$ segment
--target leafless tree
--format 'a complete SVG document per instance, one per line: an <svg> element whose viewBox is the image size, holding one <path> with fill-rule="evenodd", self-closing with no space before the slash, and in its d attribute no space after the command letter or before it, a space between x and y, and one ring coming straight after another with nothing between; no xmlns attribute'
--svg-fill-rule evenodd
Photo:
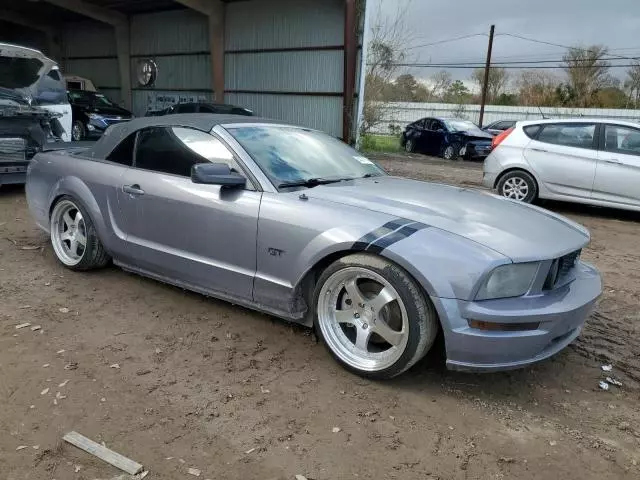
<svg viewBox="0 0 640 480"><path fill-rule="evenodd" d="M628 95L629 100L629 104L634 108L640 107L640 61L635 61L632 65L627 72L627 78L624 84L626 90Z"/></svg>
<svg viewBox="0 0 640 480"><path fill-rule="evenodd" d="M386 112L384 104L386 90L393 79L399 75L404 69L396 64L406 62L408 55L408 49L413 37L407 23L408 12L411 0L397 1L393 15L385 15L382 8L383 0L379 0L377 7L377 13L372 22L371 33L366 61L363 115L360 127L360 135L369 133L372 129L383 122Z"/></svg>
<svg viewBox="0 0 640 480"><path fill-rule="evenodd" d="M487 102L495 101L500 94L504 92L508 84L510 78L506 69L498 67L491 67L489 71L487 97ZM481 92L484 84L484 76L485 68L476 68L472 74L471 79L478 84Z"/></svg>
<svg viewBox="0 0 640 480"><path fill-rule="evenodd" d="M592 103L594 95L599 90L605 87L610 86L612 77L609 74L610 63L605 59L608 54L608 50L605 46L597 45L586 47L575 47L569 48L567 52L563 57L564 68L568 76L570 86L574 91L579 106L584 107L589 107Z"/></svg>
<svg viewBox="0 0 640 480"><path fill-rule="evenodd" d="M560 82L557 76L549 72L537 70L523 70L516 79L516 83L520 104L528 106L553 106L556 96L556 90Z"/></svg>
<svg viewBox="0 0 640 480"><path fill-rule="evenodd" d="M453 81L451 74L445 70L441 70L433 75L431 78L431 82L429 94L429 98L430 100L443 97L450 87L452 85Z"/></svg>

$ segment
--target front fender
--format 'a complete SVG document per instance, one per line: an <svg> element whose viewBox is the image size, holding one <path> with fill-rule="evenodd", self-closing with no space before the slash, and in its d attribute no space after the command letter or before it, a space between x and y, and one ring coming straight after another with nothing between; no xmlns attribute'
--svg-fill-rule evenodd
<svg viewBox="0 0 640 480"><path fill-rule="evenodd" d="M469 299L477 283L485 273L499 265L512 262L509 258L487 247L465 238L434 227L427 227L406 238L395 243L381 251L381 255L403 267L420 283L429 296L442 298Z"/></svg>

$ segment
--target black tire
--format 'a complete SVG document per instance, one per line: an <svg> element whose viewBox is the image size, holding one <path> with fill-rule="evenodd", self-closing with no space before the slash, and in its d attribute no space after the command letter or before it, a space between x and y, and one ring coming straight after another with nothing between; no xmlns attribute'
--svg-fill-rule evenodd
<svg viewBox="0 0 640 480"><path fill-rule="evenodd" d="M80 271L84 271L103 268L110 262L111 258L105 249L100 240L92 220L87 210L81 202L71 196L65 195L58 199L52 209L52 214L50 219L51 239L52 243L55 241L53 237L54 228L57 228L54 218L56 207L63 202L71 202L82 215L84 223L84 229L86 237L86 244L80 260L77 264L71 265L67 264L60 257L54 245L54 252L59 261L66 267L72 270Z"/></svg>
<svg viewBox="0 0 640 480"><path fill-rule="evenodd" d="M415 153L415 144L413 140L411 139L406 139L405 143L404 148L407 153Z"/></svg>
<svg viewBox="0 0 640 480"><path fill-rule="evenodd" d="M83 140L86 136L86 130L85 126L81 120L75 120L72 125L72 130L71 134L72 138L72 141L79 141Z"/></svg>
<svg viewBox="0 0 640 480"><path fill-rule="evenodd" d="M515 199L527 203L532 203L537 200L538 192L538 188L537 183L533 176L524 170L513 170L500 177L496 185L496 190L498 194L505 197ZM508 188L508 184L510 180L519 183L524 182L526 185L526 193L524 198L516 198L510 195Z"/></svg>
<svg viewBox="0 0 640 480"><path fill-rule="evenodd" d="M461 148L461 144L454 143L444 148L441 155L443 159L450 160L455 160L459 157L459 153Z"/></svg>
<svg viewBox="0 0 640 480"><path fill-rule="evenodd" d="M334 358L346 369L360 376L375 379L388 379L399 375L407 370L426 355L431 348L437 336L439 329L439 320L434 306L413 278L403 269L395 264L375 255L360 253L356 253L344 257L334 262L322 272L316 284L313 297L314 319L314 324L318 337L322 339L325 346ZM361 370L346 363L332 350L319 325L319 297L323 286L332 275L341 270L350 267L357 267L366 269L380 275L391 284L398 294L405 307L408 319L408 340L401 355L394 364L382 370L374 371Z"/></svg>

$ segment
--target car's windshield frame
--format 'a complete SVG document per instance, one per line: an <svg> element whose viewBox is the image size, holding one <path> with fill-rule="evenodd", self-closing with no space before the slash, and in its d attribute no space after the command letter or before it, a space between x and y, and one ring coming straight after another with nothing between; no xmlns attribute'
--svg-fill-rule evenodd
<svg viewBox="0 0 640 480"><path fill-rule="evenodd" d="M265 191L286 192L292 189L283 184L290 182L275 178L261 165L252 152L241 143L232 132L237 129L244 128L274 128L291 129L313 133L334 140L334 138L319 130L287 124L252 122L218 125L211 131L221 135L229 145L234 149L245 164L253 173L262 185ZM323 176L310 176L294 183L300 183L306 180L311 180L311 185L300 186L299 188L313 188L313 186L346 180L353 180L361 178L368 178L374 174L378 176L387 175L383 168L373 161L366 159L375 168L359 175L347 178L339 175ZM355 153L351 157L367 158L347 144L342 144L346 148L351 150ZM340 140L335 139L338 143Z"/></svg>

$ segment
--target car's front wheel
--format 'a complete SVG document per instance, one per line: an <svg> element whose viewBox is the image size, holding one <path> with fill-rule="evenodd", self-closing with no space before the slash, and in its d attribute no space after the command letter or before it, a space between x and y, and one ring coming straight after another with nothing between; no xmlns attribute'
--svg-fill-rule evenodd
<svg viewBox="0 0 640 480"><path fill-rule="evenodd" d="M457 158L460 153L461 148L459 144L453 144L446 146L442 154L443 158L447 160L453 160Z"/></svg>
<svg viewBox="0 0 640 480"><path fill-rule="evenodd" d="M497 184L496 189L499 194L507 198L520 201L527 203L532 203L537 197L537 184L534 178L529 173L522 170L516 170L507 173L501 177Z"/></svg>
<svg viewBox="0 0 640 480"><path fill-rule="evenodd" d="M94 224L83 206L75 198L68 196L63 196L57 202L52 211L50 221L50 237L54 252L59 261L67 267L73 270L88 270L103 267L109 262L110 258L99 239Z"/></svg>
<svg viewBox="0 0 640 480"><path fill-rule="evenodd" d="M72 125L72 140L75 141L80 141L86 136L84 124L79 120L75 120Z"/></svg>
<svg viewBox="0 0 640 480"><path fill-rule="evenodd" d="M316 330L334 357L346 368L360 375L375 378L391 378L407 370L425 355L434 343L438 329L437 314L432 304L408 273L396 265L379 257L368 254L353 254L335 261L321 275L316 286L314 300Z"/></svg>

